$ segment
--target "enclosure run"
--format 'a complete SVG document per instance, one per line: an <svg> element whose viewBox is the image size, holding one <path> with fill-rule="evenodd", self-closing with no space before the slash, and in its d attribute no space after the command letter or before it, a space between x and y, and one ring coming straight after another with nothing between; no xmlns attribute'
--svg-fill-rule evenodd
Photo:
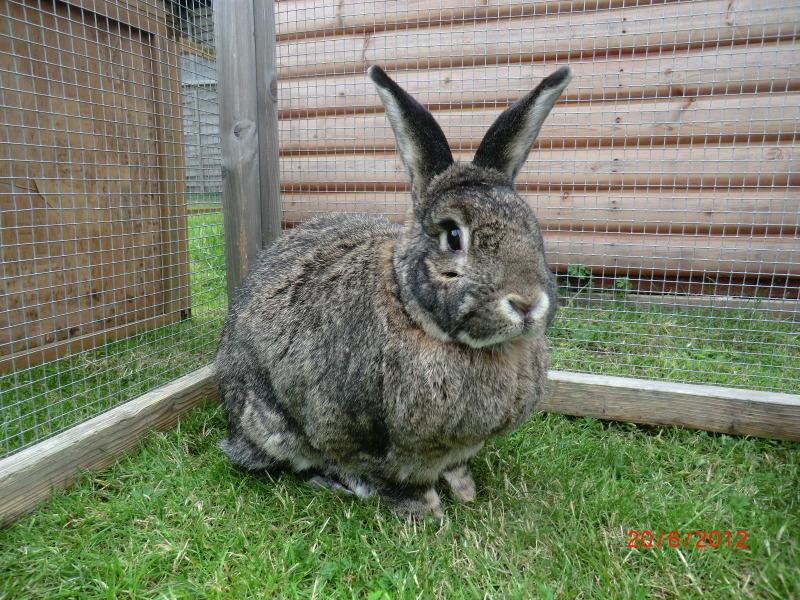
<svg viewBox="0 0 800 600"><path fill-rule="evenodd" d="M797 139L800 116L800 6L795 0L486 0L285 1L230 0L215 11L209 2L164 2L160 0L10 0L0 4L0 267L2 274L0 309L0 522L11 521L83 471L105 465L137 446L150 429L167 428L203 398L214 398L213 355L226 300L257 252L284 230L318 214L334 211L379 213L399 223L408 209L410 191L380 102L364 73L378 63L437 116L459 160L470 157L487 126L501 110L562 64L570 64L576 77L545 125L517 185L538 216L552 268L562 283L564 308L605 334L620 331L614 348L586 338L580 324L553 330L554 350L576 346L585 350L579 359L560 358L542 409L566 414L800 440L800 344L792 329L800 318L800 172ZM751 358L770 371L758 384L706 385L701 359L730 371L745 370ZM691 356L693 345L736 317L731 335L748 351L721 350L711 358ZM644 370L635 363L649 345L662 345L671 360ZM645 343L625 329L632 314L645 321ZM136 370L144 355L159 364L145 376ZM225 245L214 237L224 212ZM94 380L125 382L115 392ZM224 256L224 277L212 266ZM789 332L772 342L775 326ZM618 376L603 374L611 361Z"/></svg>

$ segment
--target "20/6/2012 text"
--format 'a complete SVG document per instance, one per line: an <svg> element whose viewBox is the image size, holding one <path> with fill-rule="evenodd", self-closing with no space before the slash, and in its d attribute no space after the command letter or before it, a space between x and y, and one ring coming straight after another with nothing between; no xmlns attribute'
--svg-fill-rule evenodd
<svg viewBox="0 0 800 600"><path fill-rule="evenodd" d="M746 541L749 534L743 530L733 532L728 530L718 531L692 530L685 532L663 530L654 532L647 530L638 531L632 530L627 533L629 539L627 546L633 548L645 548L667 546L675 548L681 547L712 548L748 548Z"/></svg>

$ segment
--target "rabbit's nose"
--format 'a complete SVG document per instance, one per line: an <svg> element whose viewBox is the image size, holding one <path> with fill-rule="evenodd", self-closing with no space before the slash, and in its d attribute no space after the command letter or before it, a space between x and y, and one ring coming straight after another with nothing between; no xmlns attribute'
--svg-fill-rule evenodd
<svg viewBox="0 0 800 600"><path fill-rule="evenodd" d="M546 313L549 306L549 301L546 294L540 294L536 299L527 299L515 294L507 296L506 301L521 318L526 319L539 319Z"/></svg>
<svg viewBox="0 0 800 600"><path fill-rule="evenodd" d="M533 303L526 300L518 296L509 296L507 299L508 302L517 313L524 318L526 317L533 307Z"/></svg>

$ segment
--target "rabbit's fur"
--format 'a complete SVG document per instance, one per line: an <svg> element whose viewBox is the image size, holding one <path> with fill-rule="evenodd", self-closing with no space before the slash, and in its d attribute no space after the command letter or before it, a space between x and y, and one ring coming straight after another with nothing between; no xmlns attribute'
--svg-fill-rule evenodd
<svg viewBox="0 0 800 600"><path fill-rule="evenodd" d="M446 139L431 115L376 66L369 70L394 131L401 157L411 178L413 206L404 228L378 218L337 214L314 219L288 232L263 252L235 294L223 330L216 361L217 376L229 423L229 436L220 444L233 463L247 469L291 470L324 487L366 496L376 491L404 517L442 513L434 485L442 475L458 500L473 500L476 489L468 463L488 437L513 430L529 417L543 394L549 358L544 333L557 307L556 287L546 264L540 230L533 212L513 190L513 180L524 163L542 123L572 76L566 67L547 77L536 89L507 109L489 129L471 164L454 164Z"/></svg>

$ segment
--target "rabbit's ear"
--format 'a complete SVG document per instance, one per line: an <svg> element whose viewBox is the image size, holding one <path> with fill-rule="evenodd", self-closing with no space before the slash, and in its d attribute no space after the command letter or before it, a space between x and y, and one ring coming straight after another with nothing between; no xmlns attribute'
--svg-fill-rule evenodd
<svg viewBox="0 0 800 600"><path fill-rule="evenodd" d="M505 174L513 181L524 164L532 146L538 135L543 122L572 78L572 70L568 67L563 67L547 77L531 92L506 109L497 119L486 133L473 159L473 163L478 166L497 170Z"/></svg>
<svg viewBox="0 0 800 600"><path fill-rule="evenodd" d="M377 86L377 90L394 133L401 158L410 176L415 199L420 190L424 189L433 177L447 169L453 162L449 145L440 127L430 112L415 100L396 83L378 66L372 66L367 73Z"/></svg>

